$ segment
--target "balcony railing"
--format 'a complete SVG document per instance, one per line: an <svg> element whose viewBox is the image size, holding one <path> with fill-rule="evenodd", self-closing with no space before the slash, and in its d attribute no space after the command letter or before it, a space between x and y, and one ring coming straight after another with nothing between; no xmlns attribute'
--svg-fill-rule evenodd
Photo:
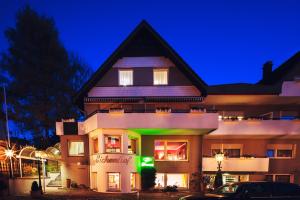
<svg viewBox="0 0 300 200"><path fill-rule="evenodd" d="M168 113L125 113L127 112L113 113L101 112L97 111L86 119L84 123L85 128L85 132L87 133L96 129L101 128L131 129L184 129L203 130L198 134L203 134L211 131L218 128L218 113L176 113L172 112Z"/></svg>
<svg viewBox="0 0 300 200"><path fill-rule="evenodd" d="M268 172L269 168L269 158L260 158L246 157L243 157L239 158L226 158L222 161L221 168L222 166L222 171L227 172ZM203 159L202 170L206 172L213 172L217 171L217 162L215 158L213 157L204 157Z"/></svg>

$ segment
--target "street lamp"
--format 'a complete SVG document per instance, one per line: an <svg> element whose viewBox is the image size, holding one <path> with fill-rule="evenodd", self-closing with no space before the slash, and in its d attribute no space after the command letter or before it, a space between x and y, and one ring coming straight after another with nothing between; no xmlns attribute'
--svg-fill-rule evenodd
<svg viewBox="0 0 300 200"><path fill-rule="evenodd" d="M214 184L214 188L217 188L223 185L223 179L221 170L222 166L221 168L222 161L224 160L224 153L222 152L218 153L215 156L215 158L217 162L217 172L215 178Z"/></svg>
<svg viewBox="0 0 300 200"><path fill-rule="evenodd" d="M222 152L219 153L218 152L215 156L215 158L217 162L217 167L218 171L221 171L222 166L221 168L222 161L224 160L224 153Z"/></svg>
<svg viewBox="0 0 300 200"><path fill-rule="evenodd" d="M40 168L40 162L42 159L42 152L40 151L35 151L35 157L37 158L38 162L38 170L39 184L39 189L41 192L42 193L43 193L42 189L41 180L41 175L40 170L41 166Z"/></svg>

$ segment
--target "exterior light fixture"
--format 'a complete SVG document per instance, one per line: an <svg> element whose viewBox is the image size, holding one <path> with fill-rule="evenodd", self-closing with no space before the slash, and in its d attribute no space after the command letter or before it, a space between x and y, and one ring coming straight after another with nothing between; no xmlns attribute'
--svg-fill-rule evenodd
<svg viewBox="0 0 300 200"><path fill-rule="evenodd" d="M5 149L5 153L4 151L6 157L11 158L14 156L14 151L11 149Z"/></svg>
<svg viewBox="0 0 300 200"><path fill-rule="evenodd" d="M154 167L154 161L153 157L141 157L141 166L144 167Z"/></svg>
<svg viewBox="0 0 300 200"><path fill-rule="evenodd" d="M220 115L218 117L219 122L220 121L221 121L223 117Z"/></svg>
<svg viewBox="0 0 300 200"><path fill-rule="evenodd" d="M243 116L239 116L236 118L240 121L243 120Z"/></svg>
<svg viewBox="0 0 300 200"><path fill-rule="evenodd" d="M223 152L219 152L221 153L217 153L215 156L215 160L216 159L218 165L217 168L219 170L221 170L222 166L221 168L221 164L224 159L224 153Z"/></svg>

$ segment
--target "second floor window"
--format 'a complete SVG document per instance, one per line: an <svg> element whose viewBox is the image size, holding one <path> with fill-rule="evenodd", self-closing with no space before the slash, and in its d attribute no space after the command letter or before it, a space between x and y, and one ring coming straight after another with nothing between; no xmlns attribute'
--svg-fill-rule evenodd
<svg viewBox="0 0 300 200"><path fill-rule="evenodd" d="M226 157L235 158L241 157L240 156L240 154L241 150L239 149L223 149L223 152ZM212 155L214 156L216 155L214 154L221 153L221 149L212 149Z"/></svg>
<svg viewBox="0 0 300 200"><path fill-rule="evenodd" d="M160 141L155 141L154 154L155 160L161 160L174 161L178 161L187 160L187 142L183 141L164 141L158 140Z"/></svg>
<svg viewBox="0 0 300 200"><path fill-rule="evenodd" d="M119 70L119 85L122 86L126 86L133 85L133 70Z"/></svg>
<svg viewBox="0 0 300 200"><path fill-rule="evenodd" d="M84 156L84 142L82 141L69 141L68 146L68 155L71 156Z"/></svg>
<svg viewBox="0 0 300 200"><path fill-rule="evenodd" d="M289 144L271 144L267 146L266 156L270 158L292 158L296 155L294 155L295 145Z"/></svg>
<svg viewBox="0 0 300 200"><path fill-rule="evenodd" d="M121 136L112 136L106 135L105 138L105 152L108 153L121 153Z"/></svg>
<svg viewBox="0 0 300 200"><path fill-rule="evenodd" d="M167 85L168 83L168 69L154 69L153 74L153 84L156 85Z"/></svg>

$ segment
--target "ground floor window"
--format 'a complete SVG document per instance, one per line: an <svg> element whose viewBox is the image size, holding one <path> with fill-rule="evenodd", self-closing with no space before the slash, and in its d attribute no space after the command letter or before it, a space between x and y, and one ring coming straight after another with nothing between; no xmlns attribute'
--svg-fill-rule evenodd
<svg viewBox="0 0 300 200"><path fill-rule="evenodd" d="M268 176L267 174L265 178L267 182L268 181L275 182L279 182L292 183L293 181L293 176L289 174L268 174Z"/></svg>
<svg viewBox="0 0 300 200"><path fill-rule="evenodd" d="M130 173L130 181L131 189L134 190L136 189L137 181L137 173Z"/></svg>
<svg viewBox="0 0 300 200"><path fill-rule="evenodd" d="M112 191L119 190L120 190L120 173L108 173L108 190Z"/></svg>
<svg viewBox="0 0 300 200"><path fill-rule="evenodd" d="M176 185L179 188L188 188L188 174L182 173L157 173L156 175L156 179L155 184L156 182L156 187L161 188L163 187Z"/></svg>
<svg viewBox="0 0 300 200"><path fill-rule="evenodd" d="M235 182L244 182L249 181L249 175L245 174L242 175L236 174L223 173L222 176L223 184L229 184ZM214 186L215 174L208 174L204 176L207 181L207 189L213 189Z"/></svg>

